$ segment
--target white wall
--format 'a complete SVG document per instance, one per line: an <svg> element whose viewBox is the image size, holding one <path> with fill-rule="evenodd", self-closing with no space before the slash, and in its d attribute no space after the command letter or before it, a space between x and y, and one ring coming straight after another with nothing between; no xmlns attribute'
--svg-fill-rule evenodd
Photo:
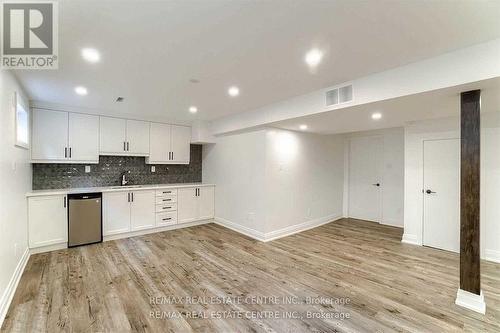
<svg viewBox="0 0 500 333"><path fill-rule="evenodd" d="M343 138L339 136L325 136L275 129L265 129L218 137L215 145L204 147L203 158L203 181L216 183L216 195L215 214L218 221L258 239L266 240L325 222L342 216L343 174Z"/></svg>
<svg viewBox="0 0 500 333"><path fill-rule="evenodd" d="M342 216L343 192L343 169L344 165L343 154L343 140L341 136L328 136L290 131L278 129L271 129L266 132L266 220L265 232L270 233L303 223L325 218L332 220Z"/></svg>
<svg viewBox="0 0 500 333"><path fill-rule="evenodd" d="M409 125L405 129L405 178L404 231L403 241L416 244L422 245L423 205L423 140L434 139L460 138L460 122L458 117L419 122ZM499 152L500 140L500 113L488 113L482 115L481 120L481 237L481 249L482 257L489 260L500 262L500 210L498 206L500 199L500 156Z"/></svg>
<svg viewBox="0 0 500 333"><path fill-rule="evenodd" d="M22 94L24 99L27 100L26 96L10 71L2 70L0 74L0 187L0 297L0 327L7 309L6 305L10 298L14 280L13 278L17 268L27 250L28 243L27 236L27 208L25 194L31 190L31 166L29 162L29 151L14 146L14 119L13 98L14 90Z"/></svg>
<svg viewBox="0 0 500 333"><path fill-rule="evenodd" d="M247 229L249 233L264 233L263 226L261 222L265 220L265 134L265 130L261 130L218 137L216 145L208 145L203 147L203 182L216 183L215 194L215 216L229 221Z"/></svg>
<svg viewBox="0 0 500 333"><path fill-rule="evenodd" d="M345 135L346 164L344 191L345 191L344 204L344 215L348 217L348 200L349 190L348 178L349 142L351 138L371 136L378 136L382 138L383 145L382 170L382 224L392 225L403 228L404 214L404 128L392 128L383 130L367 131L351 133Z"/></svg>

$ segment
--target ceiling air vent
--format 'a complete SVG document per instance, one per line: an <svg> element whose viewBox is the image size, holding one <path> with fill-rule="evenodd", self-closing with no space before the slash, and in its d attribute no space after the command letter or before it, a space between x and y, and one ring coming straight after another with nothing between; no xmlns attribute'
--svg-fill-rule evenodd
<svg viewBox="0 0 500 333"><path fill-rule="evenodd" d="M349 86L346 86L339 88L339 103L343 103L347 102L352 101L353 97L353 92L352 85L347 85Z"/></svg>
<svg viewBox="0 0 500 333"><path fill-rule="evenodd" d="M332 89L334 90L327 91L326 94L326 106L328 106L335 105L339 103L339 98L338 89Z"/></svg>

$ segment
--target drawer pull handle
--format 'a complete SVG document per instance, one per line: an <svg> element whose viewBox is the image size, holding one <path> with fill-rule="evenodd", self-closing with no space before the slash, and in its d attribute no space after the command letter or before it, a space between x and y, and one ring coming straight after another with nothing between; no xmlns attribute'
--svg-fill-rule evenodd
<svg viewBox="0 0 500 333"><path fill-rule="evenodd" d="M166 194L173 193L170 191L165 191L162 193Z"/></svg>
<svg viewBox="0 0 500 333"><path fill-rule="evenodd" d="M173 199L164 199L161 201L171 201Z"/></svg>
<svg viewBox="0 0 500 333"><path fill-rule="evenodd" d="M161 220L165 221L170 220L173 218L164 218Z"/></svg>
<svg viewBox="0 0 500 333"><path fill-rule="evenodd" d="M169 209L173 207L171 207L164 207L161 209Z"/></svg>

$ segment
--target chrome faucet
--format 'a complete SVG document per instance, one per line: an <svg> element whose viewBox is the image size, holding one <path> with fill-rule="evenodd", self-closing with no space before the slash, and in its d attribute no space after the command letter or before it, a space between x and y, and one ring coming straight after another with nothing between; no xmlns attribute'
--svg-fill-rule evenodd
<svg viewBox="0 0 500 333"><path fill-rule="evenodd" d="M131 172L129 171L127 171L123 173L121 177L121 186L124 186L128 184L129 182L130 181L126 179L126 174Z"/></svg>

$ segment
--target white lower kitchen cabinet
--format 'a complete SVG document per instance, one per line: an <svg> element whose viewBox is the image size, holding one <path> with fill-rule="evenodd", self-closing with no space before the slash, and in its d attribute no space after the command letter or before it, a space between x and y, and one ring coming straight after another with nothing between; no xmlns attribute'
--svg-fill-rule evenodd
<svg viewBox="0 0 500 333"><path fill-rule="evenodd" d="M178 215L178 223L185 223L194 221L197 219L198 213L197 188L182 188L178 189L177 207Z"/></svg>
<svg viewBox="0 0 500 333"><path fill-rule="evenodd" d="M111 239L126 237L130 235L135 235L152 232L173 228L178 224L212 219L214 215L214 186L200 186L173 188L174 187L147 189L128 189L107 191L103 190L102 197L103 236L107 236ZM60 246L68 242L68 217L67 198L66 194L44 195L38 194L34 196L28 196L29 234L29 247L33 249L54 245Z"/></svg>
<svg viewBox="0 0 500 333"><path fill-rule="evenodd" d="M155 227L156 214L155 211L155 190L149 190L147 191L135 191L131 192L131 203L130 207L131 215L131 227L132 231L147 229Z"/></svg>
<svg viewBox="0 0 500 333"><path fill-rule="evenodd" d="M67 199L66 195L52 195L46 196L29 197L28 202L29 234L29 247L34 248L52 245L67 242L68 238L67 223Z"/></svg>
<svg viewBox="0 0 500 333"><path fill-rule="evenodd" d="M103 235L107 236L131 231L130 216L131 216L129 199L130 195L128 191L122 192L115 192L103 193L103 201L102 199L103 207Z"/></svg>
<svg viewBox="0 0 500 333"><path fill-rule="evenodd" d="M210 219L214 218L214 187L210 186L211 187L199 187L198 194L198 219L202 220L206 219Z"/></svg>
<svg viewBox="0 0 500 333"><path fill-rule="evenodd" d="M210 219L214 217L214 186L208 186L206 187L180 188L178 191L178 201L177 205L178 215L178 223L185 223L200 220Z"/></svg>

